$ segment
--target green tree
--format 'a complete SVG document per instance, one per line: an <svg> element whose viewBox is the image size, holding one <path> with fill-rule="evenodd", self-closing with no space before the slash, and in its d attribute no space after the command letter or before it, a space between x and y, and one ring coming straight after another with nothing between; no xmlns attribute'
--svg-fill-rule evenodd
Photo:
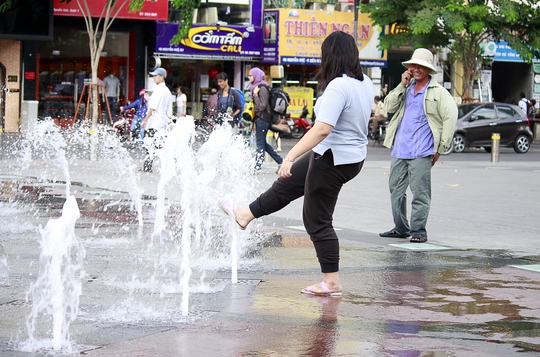
<svg viewBox="0 0 540 357"><path fill-rule="evenodd" d="M474 81L477 77L483 61L482 48L487 41L505 40L526 61L530 63L534 57L540 58L540 8L535 0L447 0L423 0L419 1L401 0L377 0L360 6L363 13L369 13L375 24L388 27L387 34L380 37L379 48L386 50L397 47L411 45L415 48L422 47L429 48L436 51L445 48L449 50L448 59L452 61L459 60L463 67L463 85L456 93L465 99L471 98Z"/></svg>
<svg viewBox="0 0 540 357"><path fill-rule="evenodd" d="M182 20L179 25L178 32L171 40L171 45L178 45L182 39L186 38L193 24L192 22L194 10L199 8L202 0L170 0L172 6L176 9L180 9L180 12ZM142 0L133 0L136 1L144 1Z"/></svg>

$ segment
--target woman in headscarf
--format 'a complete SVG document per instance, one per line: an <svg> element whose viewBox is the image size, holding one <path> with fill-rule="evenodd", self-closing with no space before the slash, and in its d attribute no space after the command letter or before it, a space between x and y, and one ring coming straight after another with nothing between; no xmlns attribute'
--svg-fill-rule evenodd
<svg viewBox="0 0 540 357"><path fill-rule="evenodd" d="M251 95L253 99L255 115L256 141L257 150L256 153L256 161L254 173L257 174L261 173L261 168L264 161L264 155L266 151L278 164L278 171L283 161L283 159L274 149L271 145L266 142L266 135L272 123L273 114L271 113L269 105L270 91L270 87L267 82L264 81L265 73L260 69L255 67L250 70L249 75Z"/></svg>

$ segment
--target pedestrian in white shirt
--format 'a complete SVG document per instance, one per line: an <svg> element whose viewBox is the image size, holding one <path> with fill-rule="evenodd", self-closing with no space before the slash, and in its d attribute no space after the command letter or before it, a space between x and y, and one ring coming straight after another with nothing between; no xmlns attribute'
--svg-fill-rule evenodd
<svg viewBox="0 0 540 357"><path fill-rule="evenodd" d="M182 86L178 86L176 89L176 109L177 107L176 113L177 117L185 117L186 115L187 103L187 97Z"/></svg>
<svg viewBox="0 0 540 357"><path fill-rule="evenodd" d="M159 131L165 130L172 115L172 105L173 97L169 89L165 84L165 79L167 75L166 70L160 67L149 74L153 76L154 81L156 85L149 99L148 110L147 114L140 126L145 128L146 138L150 138L146 145L147 153L142 169L139 171L151 172L154 156L160 145L158 138L155 134Z"/></svg>

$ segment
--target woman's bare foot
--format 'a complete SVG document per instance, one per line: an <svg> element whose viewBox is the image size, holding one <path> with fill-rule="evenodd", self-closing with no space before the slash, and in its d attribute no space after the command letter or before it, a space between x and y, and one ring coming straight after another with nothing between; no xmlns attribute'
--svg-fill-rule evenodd
<svg viewBox="0 0 540 357"><path fill-rule="evenodd" d="M236 209L235 214L235 218L238 225L242 227L247 227L248 224L255 218L252 213L248 206L245 207Z"/></svg>
<svg viewBox="0 0 540 357"><path fill-rule="evenodd" d="M342 295L342 287L340 283L339 276L339 272L332 273L324 273L324 281L318 284L313 285L309 286L304 289L302 289L302 293L314 295L340 296Z"/></svg>

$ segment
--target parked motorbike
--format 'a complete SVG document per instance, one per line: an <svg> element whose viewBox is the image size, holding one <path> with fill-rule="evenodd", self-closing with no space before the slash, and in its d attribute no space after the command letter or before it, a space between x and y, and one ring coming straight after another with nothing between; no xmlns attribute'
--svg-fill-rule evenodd
<svg viewBox="0 0 540 357"><path fill-rule="evenodd" d="M291 118L290 114L287 113L286 122L289 126L291 132L290 136L295 139L299 139L303 137L307 131L309 131L312 127L312 121L307 117L309 113L308 107L304 106L300 118Z"/></svg>
<svg viewBox="0 0 540 357"><path fill-rule="evenodd" d="M118 117L116 121L111 125L116 132L122 142L131 140L132 139L130 131L131 124L134 117L134 108L123 111Z"/></svg>
<svg viewBox="0 0 540 357"><path fill-rule="evenodd" d="M372 129L373 121L371 118L369 124L368 128L369 134L369 138L373 140L374 141L373 145L377 144L380 146L382 146L384 142L386 135L386 129L389 123L389 119L388 119L383 122L379 122L378 128L376 132L372 134Z"/></svg>

